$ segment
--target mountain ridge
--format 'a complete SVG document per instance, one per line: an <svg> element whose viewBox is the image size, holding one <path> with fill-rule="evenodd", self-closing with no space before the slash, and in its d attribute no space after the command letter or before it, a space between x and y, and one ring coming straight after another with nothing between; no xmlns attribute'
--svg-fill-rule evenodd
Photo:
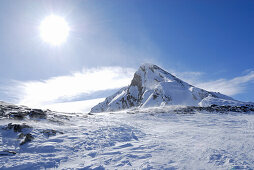
<svg viewBox="0 0 254 170"><path fill-rule="evenodd" d="M147 64L142 64L139 68L134 74L133 78L129 86L124 87L114 94L108 97L102 102L93 107L90 112L92 113L95 112L116 111L124 109L128 109L134 107L142 108L159 106L172 105L202 106L209 106L213 104L220 105L244 105L248 103L238 101L230 97L225 95L218 92L211 92L194 86L180 79L164 70L157 65L153 64L145 63Z"/></svg>

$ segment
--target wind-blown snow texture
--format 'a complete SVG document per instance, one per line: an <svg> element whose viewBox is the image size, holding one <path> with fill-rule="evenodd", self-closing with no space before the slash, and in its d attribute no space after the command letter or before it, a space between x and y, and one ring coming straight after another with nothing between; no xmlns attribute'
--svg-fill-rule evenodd
<svg viewBox="0 0 254 170"><path fill-rule="evenodd" d="M131 108L132 107L137 107L141 108L158 106L173 105L201 106L209 106L213 104L220 105L237 105L237 106L249 104L243 102L237 101L230 97L219 93L207 91L193 86L181 80L157 66L152 64L143 64L135 73L130 85L121 89L113 95L106 98L105 101L100 103L92 108L91 111L92 113L97 112L114 111Z"/></svg>
<svg viewBox="0 0 254 170"><path fill-rule="evenodd" d="M137 109L138 113L133 110L129 112L124 111L112 114L106 113L98 113L93 115L83 114L78 114L56 113L48 111L46 118L38 119L31 119L25 118L19 121L13 117L7 118L1 116L0 123L0 169L66 169L254 169L254 116L252 111L245 114L239 113L229 113L225 114L202 112L196 112L193 114L174 114L173 110L177 109L176 105L171 107L147 109ZM16 112L19 107L5 105L1 110L4 115L11 113L13 108ZM34 138L21 146L20 142L22 135L28 133ZM16 124L16 129L12 127Z"/></svg>

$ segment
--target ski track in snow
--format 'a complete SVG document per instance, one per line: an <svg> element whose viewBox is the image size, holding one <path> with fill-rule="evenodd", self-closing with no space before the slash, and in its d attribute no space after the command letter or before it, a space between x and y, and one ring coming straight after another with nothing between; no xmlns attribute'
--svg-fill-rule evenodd
<svg viewBox="0 0 254 170"><path fill-rule="evenodd" d="M14 150L18 154L11 156L0 156L0 169L38 169L42 168L73 169L254 169L254 114L239 114L234 113L230 114L209 113L183 114L161 113L152 114L148 113L129 114L122 112L113 114L107 113L99 113L94 115L84 116L80 114L72 115L69 119L64 121L64 124L59 124L47 121L28 121L0 120L0 150ZM31 133L36 139L24 145L20 146L17 140L17 134L11 130L2 130L9 122L16 123L20 123L25 122L33 127ZM45 129L55 129L64 133L48 137L40 132Z"/></svg>

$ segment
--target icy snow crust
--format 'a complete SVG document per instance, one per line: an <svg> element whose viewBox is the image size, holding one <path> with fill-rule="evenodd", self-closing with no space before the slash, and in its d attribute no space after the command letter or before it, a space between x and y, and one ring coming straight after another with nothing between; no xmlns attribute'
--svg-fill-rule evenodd
<svg viewBox="0 0 254 170"><path fill-rule="evenodd" d="M97 112L114 111L131 108L134 107L143 108L160 106L171 105L201 106L209 106L213 104L220 105L237 105L239 106L249 104L243 102L237 101L230 97L219 93L206 91L202 89L193 86L179 79L171 74L167 72L155 65L151 64L143 64L136 72L132 81L130 85L121 89L113 95L106 98L104 102L102 102L95 106L91 109L91 113Z"/></svg>
<svg viewBox="0 0 254 170"><path fill-rule="evenodd" d="M54 113L58 121L53 121L48 119L36 120L20 120L4 119L0 120L0 151L7 150L16 152L16 155L0 156L0 169L64 169L70 168L75 169L249 169L254 169L254 114L230 113L225 114L201 112L195 112L195 114L174 114L173 110L186 108L183 106L171 106L173 107L146 108L137 110L125 111L111 113L107 112L94 114L95 115L80 114ZM25 123L33 128L29 130L35 139L23 145L19 145L18 139L18 133L10 129L5 129L8 123L19 124ZM50 136L43 134L42 131L47 129L53 129L61 133Z"/></svg>

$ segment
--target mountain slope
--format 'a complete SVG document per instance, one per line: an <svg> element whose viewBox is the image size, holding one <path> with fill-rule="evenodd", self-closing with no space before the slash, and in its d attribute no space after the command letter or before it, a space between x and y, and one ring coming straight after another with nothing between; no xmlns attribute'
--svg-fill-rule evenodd
<svg viewBox="0 0 254 170"><path fill-rule="evenodd" d="M181 80L173 75L169 73L157 66L152 64L142 64L139 68L135 73L130 85L121 89L116 93L108 97L102 102L92 108L90 112L118 111L117 110L127 109L133 107L150 107L170 105L176 105L199 106L209 106L213 104L222 105L244 105L248 103L246 103L237 101L230 97L219 93L207 91L193 86Z"/></svg>

